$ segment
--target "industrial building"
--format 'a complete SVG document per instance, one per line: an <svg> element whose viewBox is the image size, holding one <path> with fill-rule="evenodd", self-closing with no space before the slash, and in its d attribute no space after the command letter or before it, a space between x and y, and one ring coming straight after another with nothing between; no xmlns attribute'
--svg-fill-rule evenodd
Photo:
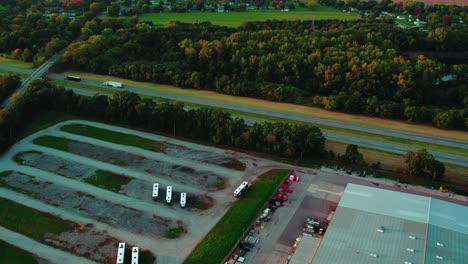
<svg viewBox="0 0 468 264"><path fill-rule="evenodd" d="M335 214L315 254L312 263L317 264L358 264L375 263L384 264L388 263L415 264L468 264L468 211L467 206L451 203L428 197L353 184L348 184L336 210Z"/></svg>

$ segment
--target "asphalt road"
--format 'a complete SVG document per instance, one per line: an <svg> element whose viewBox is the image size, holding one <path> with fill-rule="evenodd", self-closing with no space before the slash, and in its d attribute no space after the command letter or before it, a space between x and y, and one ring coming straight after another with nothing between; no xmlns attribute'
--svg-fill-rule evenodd
<svg viewBox="0 0 468 264"><path fill-rule="evenodd" d="M381 128L369 126L354 124L297 114L286 113L272 110L267 110L255 107L241 106L233 104L217 102L204 99L200 99L186 96L163 93L163 92L145 90L129 86L125 86L125 90L131 91L143 95L158 97L186 102L239 111L280 118L326 126L341 128L392 137L429 143L465 149L468 149L468 135L465 141L437 137ZM99 87L104 87L101 82L86 80L82 80L81 83L87 85ZM48 77L57 80L64 80L64 76L56 74L49 74ZM121 90L117 88L105 87L110 89Z"/></svg>
<svg viewBox="0 0 468 264"><path fill-rule="evenodd" d="M353 137L325 132L322 132L327 139L333 141L349 144L355 144L362 147L379 150L402 155L405 155L408 150L417 151L416 148L409 147L396 144L391 144L379 141ZM468 157L464 157L460 156L443 153L442 152L430 151L431 154L438 160L442 162L447 163L463 166L467 166L468 162ZM71 87L66 87L67 89L71 89L76 93L82 95L88 96L92 96L96 93L88 90ZM257 122L261 122L260 120L250 119L244 118L245 122L250 125Z"/></svg>

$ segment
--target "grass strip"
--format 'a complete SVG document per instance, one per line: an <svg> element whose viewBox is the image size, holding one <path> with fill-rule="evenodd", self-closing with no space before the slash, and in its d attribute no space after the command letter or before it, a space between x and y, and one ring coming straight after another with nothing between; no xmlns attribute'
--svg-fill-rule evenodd
<svg viewBox="0 0 468 264"><path fill-rule="evenodd" d="M38 262L33 256L32 254L0 240L0 263L11 263L32 264L37 264Z"/></svg>
<svg viewBox="0 0 468 264"><path fill-rule="evenodd" d="M279 185L287 176L289 170L272 170L258 177L258 182L255 183L244 196L239 199L197 246L194 250L184 262L184 264L197 264L201 263L208 264L212 263L217 264L221 263L256 218L263 208L266 203L276 191Z"/></svg>
<svg viewBox="0 0 468 264"><path fill-rule="evenodd" d="M162 147L161 143L148 139L136 136L95 127L86 125L76 124L72 125L66 125L61 127L61 130L70 133L93 138L112 143L123 145L136 147L156 152L162 152Z"/></svg>
<svg viewBox="0 0 468 264"><path fill-rule="evenodd" d="M0 216L0 225L15 232L17 232L36 240L43 240L45 235L49 233L56 234L71 230L73 229L72 225L54 216L16 203L6 199L0 198Z"/></svg>
<svg viewBox="0 0 468 264"><path fill-rule="evenodd" d="M29 63L18 60L13 59L2 56L0 56L0 64L8 66L20 68L27 69L32 69L32 63Z"/></svg>
<svg viewBox="0 0 468 264"><path fill-rule="evenodd" d="M131 178L111 172L102 170L97 170L95 174L95 175L89 177L84 180L86 183L115 192L119 192L121 188L122 185L126 185L131 179Z"/></svg>
<svg viewBox="0 0 468 264"><path fill-rule="evenodd" d="M69 144L77 141L61 137L51 136L45 135L47 136L42 136L33 140L33 143L37 145L43 146L60 150L68 152L69 150Z"/></svg>

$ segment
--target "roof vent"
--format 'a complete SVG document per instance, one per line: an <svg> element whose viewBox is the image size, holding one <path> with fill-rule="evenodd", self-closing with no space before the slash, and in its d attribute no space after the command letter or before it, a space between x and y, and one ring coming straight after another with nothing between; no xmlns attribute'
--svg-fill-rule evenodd
<svg viewBox="0 0 468 264"><path fill-rule="evenodd" d="M442 243L437 242L436 245L440 247L444 247L444 244Z"/></svg>
<svg viewBox="0 0 468 264"><path fill-rule="evenodd" d="M410 248L407 248L407 251L410 252L414 252L414 249Z"/></svg>
<svg viewBox="0 0 468 264"><path fill-rule="evenodd" d="M377 228L377 232L382 233L384 233L384 229L379 228L378 230Z"/></svg>
<svg viewBox="0 0 468 264"><path fill-rule="evenodd" d="M370 253L369 256L373 257L378 258L378 255L374 253Z"/></svg>
<svg viewBox="0 0 468 264"><path fill-rule="evenodd" d="M436 258L440 260L443 260L443 257L441 256L436 255Z"/></svg>
<svg viewBox="0 0 468 264"><path fill-rule="evenodd" d="M410 236L407 238L414 240L417 238L414 236Z"/></svg>

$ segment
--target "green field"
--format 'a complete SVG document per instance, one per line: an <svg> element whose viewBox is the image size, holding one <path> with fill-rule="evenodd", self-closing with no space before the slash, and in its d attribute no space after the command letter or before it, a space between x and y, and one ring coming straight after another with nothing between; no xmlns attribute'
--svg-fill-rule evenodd
<svg viewBox="0 0 468 264"><path fill-rule="evenodd" d="M61 127L61 130L70 133L93 138L117 144L136 147L156 152L162 152L162 147L161 143L144 138L128 134L117 132L95 127L91 126L78 124L72 125L66 125Z"/></svg>
<svg viewBox="0 0 468 264"><path fill-rule="evenodd" d="M18 60L11 59L6 57L0 56L0 64L19 68L28 69L32 69L32 63L28 63Z"/></svg>
<svg viewBox="0 0 468 264"><path fill-rule="evenodd" d="M45 235L49 233L56 234L71 230L73 227L56 217L16 203L12 201L0 198L0 216L0 225L15 232L23 234L35 240L43 240Z"/></svg>
<svg viewBox="0 0 468 264"><path fill-rule="evenodd" d="M288 170L272 170L258 177L258 182L255 183L244 196L239 199L197 246L194 250L184 262L184 264L197 264L201 263L208 264L217 264L222 263L223 259L227 256L242 236L248 229L259 214L267 202L276 191L281 182L288 176Z"/></svg>
<svg viewBox="0 0 468 264"><path fill-rule="evenodd" d="M171 21L177 21L191 23L209 21L213 24L231 27L239 27L243 22L248 21L283 20L318 20L335 19L344 20L357 19L360 17L355 13L348 14L329 7L317 7L313 9L298 8L294 10L286 12L283 12L279 10L258 10L243 12L224 12L220 13L216 12L210 12L192 11L185 13L177 13L169 12L144 14L138 17L140 21L149 21L158 26L164 25Z"/></svg>
<svg viewBox="0 0 468 264"><path fill-rule="evenodd" d="M41 136L41 137L34 139L33 142L34 144L43 146L60 150L64 151L68 151L69 149L69 144L75 142L77 142L76 141L65 138L52 136Z"/></svg>
<svg viewBox="0 0 468 264"><path fill-rule="evenodd" d="M31 264L35 264L39 262L31 255L31 254L27 252L17 248L0 240L0 263L12 263Z"/></svg>
<svg viewBox="0 0 468 264"><path fill-rule="evenodd" d="M98 170L94 175L85 179L84 182L94 185L98 187L106 189L118 193L120 190L122 185L126 185L132 179L130 178L125 176L102 170Z"/></svg>

